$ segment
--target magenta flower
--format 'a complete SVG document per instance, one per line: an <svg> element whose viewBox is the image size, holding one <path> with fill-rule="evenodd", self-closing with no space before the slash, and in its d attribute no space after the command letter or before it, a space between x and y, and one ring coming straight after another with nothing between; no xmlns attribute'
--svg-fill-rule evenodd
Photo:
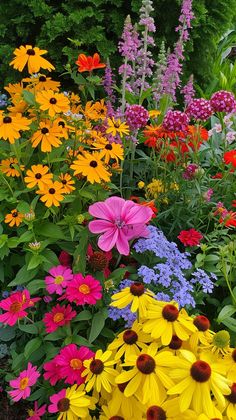
<svg viewBox="0 0 236 420"><path fill-rule="evenodd" d="M38 407L38 403L36 401L34 404L34 409L32 409L28 410L28 415L30 416L25 419L28 420L40 420L43 415L45 414L46 410L46 404L40 407Z"/></svg>
<svg viewBox="0 0 236 420"><path fill-rule="evenodd" d="M18 291L13 293L7 298L0 301L0 308L7 312L0 315L0 322L7 324L11 326L15 325L18 320L27 316L26 309L33 306L35 302L41 299L39 298L30 298L30 295L27 289L22 291Z"/></svg>
<svg viewBox="0 0 236 420"><path fill-rule="evenodd" d="M57 357L57 362L59 366L60 370L61 377L64 379L65 383L71 384L71 385L75 383L79 385L85 382L85 378L81 378L81 373L86 369L83 365L83 361L94 357L94 353L87 347L83 346L79 348L74 344L69 344L62 349Z"/></svg>
<svg viewBox="0 0 236 420"><path fill-rule="evenodd" d="M27 369L21 372L18 378L14 379L10 381L10 386L15 389L11 391L9 391L9 394L15 402L19 401L21 399L25 399L29 397L31 392L31 388L30 387L34 385L39 377L40 377L40 373L37 371L37 367L31 365L33 364L29 363L28 364Z"/></svg>
<svg viewBox="0 0 236 420"><path fill-rule="evenodd" d="M100 220L91 221L88 226L90 231L93 233L102 233L98 241L98 246L104 251L110 251L115 245L120 254L128 255L130 250L129 244L129 240L141 237L148 237L149 232L145 224L149 222L153 214L152 210L148 207L137 204L130 200L125 200L119 197L111 197L102 202L97 202L89 207L89 213Z"/></svg>
<svg viewBox="0 0 236 420"><path fill-rule="evenodd" d="M61 378L61 376L59 366L57 363L57 357L59 356L55 356L53 360L50 361L45 363L43 366L45 372L43 375L45 380L48 380L53 387Z"/></svg>
<svg viewBox="0 0 236 420"><path fill-rule="evenodd" d="M50 268L49 272L51 276L47 276L45 277L46 289L50 294L55 293L59 295L61 295L62 294L64 290L63 290L67 285L69 281L73 279L73 274L71 269L67 267L60 265Z"/></svg>
<svg viewBox="0 0 236 420"><path fill-rule="evenodd" d="M73 319L76 315L76 311L73 311L71 305L63 306L61 307L58 303L56 306L52 308L51 312L46 313L43 319L43 321L45 324L46 328L46 332L51 333L55 331L61 326L69 324L72 318Z"/></svg>
<svg viewBox="0 0 236 420"><path fill-rule="evenodd" d="M65 296L70 302L74 302L78 305L82 305L87 304L92 305L96 304L97 300L101 299L102 295L102 287L99 281L90 275L85 276L84 278L82 274L75 274L73 279L67 287Z"/></svg>

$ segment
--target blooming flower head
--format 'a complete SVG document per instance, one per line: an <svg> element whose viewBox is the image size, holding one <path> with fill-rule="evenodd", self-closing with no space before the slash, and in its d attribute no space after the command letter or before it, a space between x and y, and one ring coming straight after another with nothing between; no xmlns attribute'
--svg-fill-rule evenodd
<svg viewBox="0 0 236 420"><path fill-rule="evenodd" d="M86 56L85 54L81 54L79 55L77 60L76 63L78 66L78 72L86 72L86 71L90 72L96 69L105 68L106 66L106 64L100 62L100 57L98 53L96 53L92 56Z"/></svg>
<svg viewBox="0 0 236 420"><path fill-rule="evenodd" d="M192 228L188 230L182 230L178 236L178 238L184 245L185 246L195 246L199 245L200 242L203 237L203 235L199 232Z"/></svg>
<svg viewBox="0 0 236 420"><path fill-rule="evenodd" d="M10 159L3 159L0 164L0 171L5 174L9 177L20 177L21 174L20 173L19 168L22 172L24 169L24 165L19 165L19 163L17 159L13 157L8 158Z"/></svg>
<svg viewBox="0 0 236 420"><path fill-rule="evenodd" d="M76 159L71 166L74 171L75 175L81 174L86 177L89 182L93 184L94 182L99 183L102 181L108 182L110 181L111 173L108 172L104 165L104 163L102 160L102 155L98 152L89 153L84 151L83 155L78 155Z"/></svg>
<svg viewBox="0 0 236 420"><path fill-rule="evenodd" d="M40 407L38 407L38 403L36 401L34 404L34 409L32 409L28 410L28 415L30 416L25 419L28 420L40 420L43 415L45 414L46 410L46 404L45 404Z"/></svg>
<svg viewBox="0 0 236 420"><path fill-rule="evenodd" d="M76 316L76 311L73 311L71 305L63 306L62 307L58 304L50 310L52 311L47 313L46 313L43 319L43 321L46 327L46 332L51 333L55 331L61 326L69 324L72 319Z"/></svg>
<svg viewBox="0 0 236 420"><path fill-rule="evenodd" d="M47 207L55 206L58 207L60 206L60 202L63 201L65 191L62 183L57 181L53 182L52 180L49 184L44 184L43 188L36 191L37 194L41 195L40 199L45 205Z"/></svg>
<svg viewBox="0 0 236 420"><path fill-rule="evenodd" d="M69 344L61 350L59 354L56 358L56 362L59 367L60 373L60 379L64 379L65 383L72 384L76 383L79 385L85 381L85 378L82 378L81 374L84 370L83 361L89 359L90 359L94 356L94 352L93 352L87 347L83 346L79 348L74 344Z"/></svg>
<svg viewBox="0 0 236 420"><path fill-rule="evenodd" d="M139 282L133 282L130 287L127 287L120 291L121 292L116 293L111 297L113 301L109 306L121 309L131 304L130 312L136 312L138 309L141 318L145 317L147 313L147 309L153 302L154 293L149 290L145 288L144 284Z"/></svg>
<svg viewBox="0 0 236 420"><path fill-rule="evenodd" d="M33 188L37 185L40 189L44 188L45 183L46 184L50 184L52 181L53 175L49 173L48 174L49 169L48 166L39 164L37 165L32 165L31 169L26 171L26 175L27 175L24 179L26 184L28 188Z"/></svg>
<svg viewBox="0 0 236 420"><path fill-rule="evenodd" d="M40 144L42 153L43 152L51 152L52 148L54 147L56 148L60 146L62 142L61 143L60 137L62 137L62 134L60 129L56 124L52 124L48 121L42 121L39 123L39 127L37 131L35 131L31 139L32 147L35 148Z"/></svg>
<svg viewBox="0 0 236 420"><path fill-rule="evenodd" d="M111 143L106 140L107 139L100 138L93 143L93 148L96 150L100 150L100 156L105 158L104 160L107 165L111 159L114 159L118 164L119 159L122 160L124 159L124 150L122 146L122 145L115 143L116 142Z"/></svg>
<svg viewBox="0 0 236 420"><path fill-rule="evenodd" d="M50 276L45 276L46 289L50 294L55 293L60 295L63 293L64 289L73 278L73 274L70 268L60 265L54 267L49 270Z"/></svg>
<svg viewBox="0 0 236 420"><path fill-rule="evenodd" d="M35 298L31 299L28 290L21 291L17 291L13 293L8 297L0 302L0 308L7 312L0 315L0 322L11 326L15 325L18 320L27 316L26 309L30 307L34 306L34 302L38 301L40 298Z"/></svg>
<svg viewBox="0 0 236 420"><path fill-rule="evenodd" d="M53 92L52 90L44 90L37 93L36 98L37 103L39 103L41 111L48 111L48 116L53 117L59 113L64 113L68 111L69 109L69 101L67 97L62 93Z"/></svg>
<svg viewBox="0 0 236 420"><path fill-rule="evenodd" d="M115 385L115 378L118 372L115 369L111 368L116 362L115 360L111 360L112 351L105 351L103 354L102 350L98 350L92 359L86 360L83 362L85 369L82 374L82 377L87 377L85 378L86 388L87 393L92 389L97 390L95 391L100 392L104 390L111 394L112 389L112 385Z"/></svg>
<svg viewBox="0 0 236 420"><path fill-rule="evenodd" d="M71 388L63 389L56 394L50 395L50 401L51 403L48 408L49 413L58 413L59 415L56 420L73 420L82 419L87 417L89 413L88 408L91 404L91 400L86 394L84 390L84 385L78 387L75 383Z"/></svg>
<svg viewBox="0 0 236 420"><path fill-rule="evenodd" d="M34 385L37 381L41 374L37 371L37 367L31 365L33 364L29 363L28 364L27 369L21 372L18 378L14 379L10 381L10 386L15 389L11 391L9 391L9 394L15 402L19 401L20 399L24 399L28 398L31 392L31 388L30 387Z"/></svg>
<svg viewBox="0 0 236 420"><path fill-rule="evenodd" d="M186 110L186 112L190 118L197 120L205 121L209 119L211 116L213 112L212 107L210 101L207 100L203 98L199 98L197 99L193 99L189 104Z"/></svg>
<svg viewBox="0 0 236 420"><path fill-rule="evenodd" d="M102 271L104 275L105 278L108 278L110 274L109 263L112 259L112 253L111 251L107 252L101 251L95 251L93 250L91 245L90 244L88 245L87 254L88 262L90 267L95 271Z"/></svg>
<svg viewBox="0 0 236 420"><path fill-rule="evenodd" d="M124 122L123 122L119 119L120 118L116 119L113 117L107 119L107 123L108 127L106 131L107 134L111 134L115 137L118 133L122 139L123 135L128 135L129 133L129 129L128 125Z"/></svg>
<svg viewBox="0 0 236 420"><path fill-rule="evenodd" d="M74 186L75 182L70 175L70 174L67 173L63 174L61 173L59 177L61 184L62 182L64 192L62 193L69 194L76 188Z"/></svg>
<svg viewBox="0 0 236 420"><path fill-rule="evenodd" d="M215 113L216 112L225 112L229 113L235 111L236 109L236 101L233 93L228 91L222 90L218 91L213 94L210 100L211 105Z"/></svg>
<svg viewBox="0 0 236 420"><path fill-rule="evenodd" d="M20 138L21 136L21 131L26 131L30 129L31 120L27 119L26 117L22 117L21 113L17 113L16 115L12 114L8 115L4 115L3 111L0 111L0 139L9 140L10 144L14 144L16 140Z"/></svg>
<svg viewBox="0 0 236 420"><path fill-rule="evenodd" d="M24 214L20 213L17 209L13 209L10 213L5 216L4 222L8 224L9 224L10 227L16 226L17 228L20 225L24 218Z"/></svg>
<svg viewBox="0 0 236 420"><path fill-rule="evenodd" d="M177 111L169 110L165 116L162 124L164 129L172 131L185 131L187 128L189 121L189 120L188 116L184 113L180 111Z"/></svg>
<svg viewBox="0 0 236 420"><path fill-rule="evenodd" d="M125 115L126 121L132 131L133 130L145 127L149 119L149 114L147 110L141 105L129 105L125 111Z"/></svg>
<svg viewBox="0 0 236 420"><path fill-rule="evenodd" d="M230 164L234 167L232 168L236 168L236 150L231 150L224 153L224 162L228 165Z"/></svg>
<svg viewBox="0 0 236 420"><path fill-rule="evenodd" d="M50 361L45 363L43 366L45 372L43 375L45 380L48 380L53 387L61 378L61 376L59 366L57 362L57 357L59 356L57 356L52 360Z"/></svg>
<svg viewBox="0 0 236 420"><path fill-rule="evenodd" d="M70 282L67 286L66 293L66 297L70 302L74 302L78 305L82 305L87 304L92 305L96 304L97 300L102 299L102 287L99 281L90 275L85 276L84 278L82 274L75 274Z"/></svg>
<svg viewBox="0 0 236 420"><path fill-rule="evenodd" d="M125 200L119 197L111 197L102 202L97 202L89 207L89 213L93 216L98 218L100 220L94 220L89 223L89 230L93 233L102 233L98 241L98 246L105 251L110 251L115 245L121 254L128 255L129 253L129 240L140 237L144 237L148 236L148 231L145 224L152 218L153 212L149 207L139 205L129 200Z"/></svg>
<svg viewBox="0 0 236 420"><path fill-rule="evenodd" d="M230 395L226 395L226 402L227 400L226 406L226 410L227 418L230 420L234 420L235 416L236 408L236 383L234 382L231 386L231 391Z"/></svg>
<svg viewBox="0 0 236 420"><path fill-rule="evenodd" d="M37 47L32 47L31 45L27 45L25 46L19 46L21 47L15 49L13 53L16 57L9 64L13 66L13 68L18 70L21 72L24 68L27 63L28 67L28 71L30 74L39 72L40 68L46 69L50 71L55 69L55 68L52 64L42 57L46 52L47 54L47 50L41 50Z"/></svg>

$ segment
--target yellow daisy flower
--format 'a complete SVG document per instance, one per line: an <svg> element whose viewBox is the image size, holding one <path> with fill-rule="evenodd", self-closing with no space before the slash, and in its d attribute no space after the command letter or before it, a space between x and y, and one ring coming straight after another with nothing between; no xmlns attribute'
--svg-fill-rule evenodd
<svg viewBox="0 0 236 420"><path fill-rule="evenodd" d="M112 295L111 299L115 301L110 304L110 306L122 309L131 304L131 309L130 307L131 312L139 311L139 315L141 318L146 317L147 313L147 309L149 305L153 303L154 299L154 293L148 289L145 289L144 284L140 282L134 282L130 287L126 287L121 291Z"/></svg>
<svg viewBox="0 0 236 420"><path fill-rule="evenodd" d="M163 183L161 180L155 179L153 177L151 184L150 182L147 186L147 197L158 198L159 194L165 192L165 188Z"/></svg>
<svg viewBox="0 0 236 420"><path fill-rule="evenodd" d="M25 131L30 129L29 125L31 124L31 120L29 120L21 115L20 113L15 115L4 115L3 111L0 111L0 138L7 140L12 144L14 144L16 139L20 139L21 135L20 131Z"/></svg>
<svg viewBox="0 0 236 420"><path fill-rule="evenodd" d="M76 159L71 166L74 171L74 175L81 174L86 177L89 182L93 184L95 182L100 183L103 181L109 182L111 175L105 168L101 159L101 155L97 152L92 153L84 152L83 155L78 155Z"/></svg>
<svg viewBox="0 0 236 420"><path fill-rule="evenodd" d="M21 96L23 89L24 89L22 81L18 83L13 84L9 83L6 87L3 88L11 95L9 96L14 97L16 95Z"/></svg>
<svg viewBox="0 0 236 420"><path fill-rule="evenodd" d="M149 110L148 113L149 113L149 117L153 119L157 118L161 113L159 110L153 109L154 110Z"/></svg>
<svg viewBox="0 0 236 420"><path fill-rule="evenodd" d="M112 350L116 350L115 359L121 359L124 354L125 362L132 355L138 356L142 348L146 347L146 344L151 342L153 340L149 334L145 334L142 330L142 325L135 321L130 329L126 329L126 330L121 332L113 341L113 342L109 344L108 349L114 351Z"/></svg>
<svg viewBox="0 0 236 420"><path fill-rule="evenodd" d="M108 407L113 414L114 412L114 416L119 414L126 419L130 419L134 418L135 420L139 419L141 420L142 418L143 407L141 403L137 400L137 398L133 396L127 397L124 395L124 391L127 385L127 383L122 383L124 384L118 384L112 391L111 398L109 402Z"/></svg>
<svg viewBox="0 0 236 420"><path fill-rule="evenodd" d="M6 174L6 176L11 177L20 177L20 171L23 171L25 167L23 166L25 165L19 165L19 163L17 159L13 157L8 158L10 159L3 159L0 164L0 170L1 172Z"/></svg>
<svg viewBox="0 0 236 420"><path fill-rule="evenodd" d="M49 169L48 166L39 164L37 165L32 165L31 169L26 171L26 177L24 178L26 185L27 183L27 188L33 188L37 186L39 189L43 189L45 185L50 184L51 184L53 176L52 174L48 173Z"/></svg>
<svg viewBox="0 0 236 420"><path fill-rule="evenodd" d="M236 379L236 348L232 348L234 349L231 349L231 354L229 354L225 357L223 358L222 363L226 366L227 374L227 378L231 380L231 381L235 381Z"/></svg>
<svg viewBox="0 0 236 420"><path fill-rule="evenodd" d="M148 307L147 314L147 320L144 320L143 325L143 331L151 334L154 339L160 338L162 345L167 346L171 341L174 334L183 341L187 341L191 333L196 331L196 327L194 326L193 321L185 312L178 310L178 304L174 302L168 303L160 301L155 301Z"/></svg>
<svg viewBox="0 0 236 420"><path fill-rule="evenodd" d="M54 117L56 115L55 114L67 112L69 109L69 101L67 97L62 93L58 93L53 91L54 90L44 90L39 92L38 92L36 96L36 100L40 105L40 109L44 111L48 111L48 113L50 117Z"/></svg>
<svg viewBox="0 0 236 420"><path fill-rule="evenodd" d="M75 183L75 182L70 175L71 174L66 173L64 174L60 173L62 174L59 177L60 181L63 185L63 193L68 194L70 194L76 188L73 186Z"/></svg>
<svg viewBox="0 0 236 420"><path fill-rule="evenodd" d="M58 207L60 206L60 202L64 200L63 192L64 194L64 189L63 184L57 181L54 182L49 183L51 184L44 185L43 189L36 191L37 194L41 195L40 199L43 203L44 201L45 206L50 207L54 205L54 206Z"/></svg>
<svg viewBox="0 0 236 420"><path fill-rule="evenodd" d="M140 418L138 412L136 412L136 415L131 417L123 417L121 412L119 409L118 411L112 407L111 407L109 403L108 406L103 405L102 407L102 411L99 417L99 420L141 420L141 416Z"/></svg>
<svg viewBox="0 0 236 420"><path fill-rule="evenodd" d="M210 343L211 339L210 328L210 322L207 317L206 317L202 315L197 315L193 320L193 324L197 327L197 331L192 333L189 339L189 344L191 352L192 350L195 354L197 353L199 349L199 345L206 342Z"/></svg>
<svg viewBox="0 0 236 420"><path fill-rule="evenodd" d="M107 107L106 107L104 99L103 99L100 101L95 102L94 107L94 108L96 111L99 119L100 119L104 120L106 117L107 111Z"/></svg>
<svg viewBox="0 0 236 420"><path fill-rule="evenodd" d="M69 130L70 132L73 131L73 132L75 131L74 127L71 126L67 124L65 120L61 118L58 118L53 121L53 125L57 126L59 129L61 133L61 135L64 139L68 139L69 137Z"/></svg>
<svg viewBox="0 0 236 420"><path fill-rule="evenodd" d="M87 119L91 120L95 120L95 121L100 119L100 116L96 108L95 109L95 104L92 103L92 101L88 101L85 106L84 110L81 109L81 111Z"/></svg>
<svg viewBox="0 0 236 420"><path fill-rule="evenodd" d="M13 53L16 57L9 63L14 67L12 68L22 71L26 65L27 63L28 67L28 71L30 74L39 72L40 68L46 69L50 71L55 69L55 67L48 61L42 57L41 56L48 52L46 51L48 50L41 50L37 47L32 47L31 45L28 45L24 46L19 46L21 47L15 49Z"/></svg>
<svg viewBox="0 0 236 420"><path fill-rule="evenodd" d="M24 218L24 214L20 213L19 213L17 209L15 209L10 212L12 213L7 214L5 217L4 221L7 225L8 223L10 227L17 226L19 226Z"/></svg>
<svg viewBox="0 0 236 420"><path fill-rule="evenodd" d="M227 403L226 404L226 409L227 419L230 420L235 420L236 418L236 383L233 383L231 387L231 391L230 395L227 395L226 398ZM235 379L236 381L236 378L234 378Z"/></svg>
<svg viewBox="0 0 236 420"><path fill-rule="evenodd" d="M107 119L107 123L108 127L106 131L107 134L112 134L112 136L120 135L121 139L123 136L124 135L128 135L129 133L129 129L128 125L124 122L120 122L122 121L120 119L116 119L113 117Z"/></svg>
<svg viewBox="0 0 236 420"><path fill-rule="evenodd" d="M123 160L124 158L124 151L123 147L119 144L113 142L113 143L108 142L105 138L100 138L99 141L94 142L92 145L94 149L99 150L100 150L100 154L101 158L105 158L104 160L107 165L111 159L114 159L118 164L118 159Z"/></svg>
<svg viewBox="0 0 236 420"><path fill-rule="evenodd" d="M147 406L145 412L146 410L145 417L142 418L148 420L157 420L155 419L162 420L197 420L197 414L195 414L192 410L188 410L183 413L180 412L179 407L179 398L173 398L165 401L163 401L159 403L156 401Z"/></svg>
<svg viewBox="0 0 236 420"><path fill-rule="evenodd" d="M117 362L111 359L112 351L105 351L103 354L102 350L98 350L95 355L92 359L86 360L83 363L85 369L80 376L85 377L86 391L89 392L93 387L97 392L101 392L103 389L109 393L112 391L112 385L115 385L115 378L118 373L115 369L111 368Z"/></svg>
<svg viewBox="0 0 236 420"><path fill-rule="evenodd" d="M82 419L86 418L89 414L88 410L91 404L91 400L89 396L87 396L84 390L84 384L78 387L75 383L71 388L67 388L65 397L58 401L57 404L58 410L60 414L57 418L57 420L73 420Z"/></svg>
<svg viewBox="0 0 236 420"><path fill-rule="evenodd" d="M216 333L210 330L209 331L210 339L207 335L207 337L202 337L201 344L200 346L202 350L207 350L212 352L213 354L222 356L226 356L231 354L230 341L230 335L228 331L224 330L219 331Z"/></svg>
<svg viewBox="0 0 236 420"><path fill-rule="evenodd" d="M196 420L222 420L223 418L221 413L215 408L215 411L214 418L208 416L204 414L201 414L198 416L195 414L196 417L193 417L194 419L196 418ZM227 420L229 420L228 418Z"/></svg>
<svg viewBox="0 0 236 420"><path fill-rule="evenodd" d="M32 147L35 148L41 143L41 151L44 152L51 152L52 148L55 147L59 147L62 143L60 139L61 136L62 138L62 133L60 129L57 125L53 124L52 124L48 121L44 122L42 120L39 124L39 130L35 131L31 139Z"/></svg>
<svg viewBox="0 0 236 420"><path fill-rule="evenodd" d="M36 90L34 91L47 90L59 91L60 83L61 82L53 81L52 78L48 77L43 74L38 74L37 77L25 78L22 81L28 83L27 89L30 85L31 86Z"/></svg>
<svg viewBox="0 0 236 420"><path fill-rule="evenodd" d="M179 394L180 411L183 412L190 408L191 408L198 414L203 413L210 417L214 417L215 407L211 397L211 393L212 391L221 411L225 406L225 395L229 395L231 391L229 386L230 382L225 376L225 367L209 353L201 353L199 360L193 353L187 350L180 350L181 357L175 357L175 364L171 364L171 369L169 372L170 377L177 381L177 384L168 390L166 394L173 395Z"/></svg>

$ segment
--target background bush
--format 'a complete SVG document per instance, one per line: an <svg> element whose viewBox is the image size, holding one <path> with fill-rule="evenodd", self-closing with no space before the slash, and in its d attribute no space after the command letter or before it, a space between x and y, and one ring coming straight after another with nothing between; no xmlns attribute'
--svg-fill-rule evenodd
<svg viewBox="0 0 236 420"><path fill-rule="evenodd" d="M68 59L72 62L76 59L79 51L90 52L99 51L104 59L116 51L117 43L122 31L124 19L127 14L131 15L133 21L138 20L138 12L142 0L9 0L0 0L0 76L1 84L0 89L7 83L15 79L16 75L14 70L10 69L8 64L12 56L12 51L22 44L30 43L49 50L48 58L56 65L58 73L62 73ZM187 49L187 75L193 73L199 84L207 83L210 79L213 62L219 40L224 33L236 23L236 0L193 0L193 7L196 18L193 23L192 37ZM172 46L176 39L175 29L180 11L181 0L155 0L155 9L154 16L157 27L156 41L159 46L161 41L165 40L167 46ZM68 38L79 41L80 45L70 42Z"/></svg>

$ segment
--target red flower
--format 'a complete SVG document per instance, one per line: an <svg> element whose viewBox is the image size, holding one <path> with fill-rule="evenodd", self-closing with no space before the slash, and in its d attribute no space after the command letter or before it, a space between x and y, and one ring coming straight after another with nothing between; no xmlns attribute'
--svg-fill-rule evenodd
<svg viewBox="0 0 236 420"><path fill-rule="evenodd" d="M232 166L236 168L236 150L230 150L232 151L225 152L224 155L224 162L227 164L232 164Z"/></svg>
<svg viewBox="0 0 236 420"><path fill-rule="evenodd" d="M87 71L90 72L94 70L95 69L103 68L106 67L106 64L102 63L100 63L100 57L98 53L96 53L92 56L86 56L85 54L81 54L79 55L77 60L76 63L78 66L78 70L80 73L83 72Z"/></svg>
<svg viewBox="0 0 236 420"><path fill-rule="evenodd" d="M72 257L68 252L63 250L60 254L58 258L60 262L61 265L67 267L71 267L72 259Z"/></svg>
<svg viewBox="0 0 236 420"><path fill-rule="evenodd" d="M184 245L185 246L194 246L199 245L200 242L203 237L201 233L192 228L188 230L182 230L178 236L178 238Z"/></svg>

